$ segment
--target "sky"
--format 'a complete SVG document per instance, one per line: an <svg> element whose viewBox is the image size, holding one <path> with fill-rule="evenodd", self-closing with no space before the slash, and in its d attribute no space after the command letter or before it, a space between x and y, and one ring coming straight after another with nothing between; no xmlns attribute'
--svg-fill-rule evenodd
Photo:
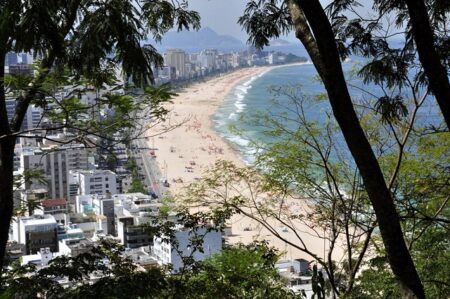
<svg viewBox="0 0 450 299"><path fill-rule="evenodd" d="M246 0L189 0L189 8L200 13L202 27L209 27L219 34L226 34L237 38L245 42L247 38L247 35L237 23L238 18L242 15L245 8Z"/></svg>
<svg viewBox="0 0 450 299"><path fill-rule="evenodd" d="M239 17L243 14L247 1L245 0L188 0L189 8L200 13L202 27L209 27L219 34L223 34L230 35L246 43L247 35L237 23ZM283 39L293 42L298 42L292 32L286 37L280 37ZM319 0L323 5L327 5L331 0ZM369 0L360 0L361 4Z"/></svg>
<svg viewBox="0 0 450 299"><path fill-rule="evenodd" d="M209 27L219 34L230 35L241 40L245 44L248 37L246 33L237 22L239 18L244 12L247 0L188 0L189 8L200 13L202 27ZM356 8L361 15L367 16L373 13L371 8L373 4L373 0L361 0L357 1L362 5ZM299 42L295 37L294 32L290 32L288 36L281 36L280 38L295 44ZM324 8L332 1L330 0L319 0Z"/></svg>

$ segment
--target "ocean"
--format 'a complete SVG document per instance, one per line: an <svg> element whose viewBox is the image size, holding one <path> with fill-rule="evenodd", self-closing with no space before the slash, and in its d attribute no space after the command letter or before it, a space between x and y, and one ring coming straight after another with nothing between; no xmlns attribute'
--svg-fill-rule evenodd
<svg viewBox="0 0 450 299"><path fill-rule="evenodd" d="M247 164L253 164L256 151L253 142L264 143L273 141L273 137L269 137L263 134L263 128L250 120L260 113L271 113L275 115L282 113L293 115L287 99L282 96L276 98L281 105L274 105L273 99L274 97L270 90L272 88L291 86L298 87L303 95L310 96L325 95L325 90L322 84L318 79L318 75L312 63L306 63L301 65L290 65L272 69L260 75L245 79L233 88L217 111L213 118L216 131L238 149L241 156ZM358 88L349 88L352 98L358 100L378 97L382 95L381 87L371 84L364 84L362 80L353 75L355 69L364 62L358 59L353 59L343 64L343 68L349 81ZM418 122L425 125L438 125L441 119L433 98L429 96L418 114ZM306 110L306 115L309 120L321 122L325 120L326 114L332 112L328 100L314 102L314 104ZM336 141L339 146L347 147L342 137L338 136ZM367 90L371 95L360 90Z"/></svg>

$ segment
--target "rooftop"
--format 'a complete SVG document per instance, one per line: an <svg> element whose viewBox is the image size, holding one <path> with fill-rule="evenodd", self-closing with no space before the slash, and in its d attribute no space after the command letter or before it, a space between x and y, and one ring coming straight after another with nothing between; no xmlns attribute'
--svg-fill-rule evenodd
<svg viewBox="0 0 450 299"><path fill-rule="evenodd" d="M115 175L115 173L113 171L109 170L102 170L99 169L95 170L77 170L73 173L76 173L84 175Z"/></svg>
<svg viewBox="0 0 450 299"><path fill-rule="evenodd" d="M52 145L47 145L39 147L32 146L30 147L23 147L22 150L22 154L26 156L33 155L41 155L47 152L51 152L62 151L69 149L82 149L86 147L82 144L72 144L60 145L50 144Z"/></svg>
<svg viewBox="0 0 450 299"><path fill-rule="evenodd" d="M55 224L56 226L56 221L54 217L52 215L48 215L44 214L45 215L34 215L27 217L21 217L20 220L25 225L36 225Z"/></svg>
<svg viewBox="0 0 450 299"><path fill-rule="evenodd" d="M58 198L60 199L48 199L44 200L41 202L44 207L49 207L62 205L66 205L68 203L67 199L63 198Z"/></svg>

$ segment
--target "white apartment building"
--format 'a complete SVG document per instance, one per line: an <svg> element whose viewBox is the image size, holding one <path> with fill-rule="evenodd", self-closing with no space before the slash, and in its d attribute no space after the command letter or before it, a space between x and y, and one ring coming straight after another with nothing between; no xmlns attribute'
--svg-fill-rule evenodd
<svg viewBox="0 0 450 299"><path fill-rule="evenodd" d="M203 68L205 68L209 70L215 69L216 65L216 61L218 53L219 52L215 49L206 49L201 51L198 57L198 60Z"/></svg>
<svg viewBox="0 0 450 299"><path fill-rule="evenodd" d="M117 192L117 187L116 174L109 170L79 170L75 171L72 171L71 174L72 179L76 179L76 183L78 184L78 194L80 195L99 194L97 195L116 194Z"/></svg>
<svg viewBox="0 0 450 299"><path fill-rule="evenodd" d="M166 265L171 264L174 274L180 271L184 264L182 258L192 255L195 261L201 261L221 251L222 249L222 233L219 231L210 231L208 232L206 228L200 228L195 230L182 228L180 227L175 234L177 246L169 242L165 242L162 238L154 236L152 253L154 257L160 265ZM191 239L197 236L204 236L203 241L203 253L198 250L195 251L191 245Z"/></svg>
<svg viewBox="0 0 450 299"><path fill-rule="evenodd" d="M88 169L88 152L84 145L78 144L71 145L62 145L60 146L54 145L43 147L33 147L23 148L20 154L20 166L18 172L23 174L26 170L33 169L39 169L43 172L45 182L36 179L26 183L24 187L28 190L31 186L34 188L43 188L47 189L49 198L69 198L69 174L70 170L81 169Z"/></svg>
<svg viewBox="0 0 450 299"><path fill-rule="evenodd" d="M139 225L147 223L154 219L159 213L162 203L157 200L153 199L151 196L140 193L129 193L127 194L117 194L112 196L116 203L116 213L118 217L124 216L125 217L134 217L134 225Z"/></svg>
<svg viewBox="0 0 450 299"><path fill-rule="evenodd" d="M53 252L58 251L57 227L57 223L55 219L52 215L35 215L28 217L19 217L12 225L13 232L12 237L13 240L26 246L26 254L33 254L40 251L41 248L49 248Z"/></svg>
<svg viewBox="0 0 450 299"><path fill-rule="evenodd" d="M267 62L270 64L275 64L279 63L279 54L277 53L271 52L273 53L270 53L267 57Z"/></svg>

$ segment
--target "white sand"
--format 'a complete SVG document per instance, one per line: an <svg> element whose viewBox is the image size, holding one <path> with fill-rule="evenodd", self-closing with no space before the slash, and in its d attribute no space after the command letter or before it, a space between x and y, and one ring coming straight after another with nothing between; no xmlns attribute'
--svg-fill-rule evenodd
<svg viewBox="0 0 450 299"><path fill-rule="evenodd" d="M173 100L173 104L166 106L171 112L169 118L162 126L167 127L182 123L180 127L155 137L148 141L150 147L156 146L156 159L163 175L166 176L171 185L170 189L172 194L177 194L186 185L201 177L203 170L211 166L219 159L228 160L243 166L243 162L230 144L221 138L214 129L214 124L211 119L217 109L223 102L227 94L231 91L233 87L246 78L252 77L267 71L270 67L258 67L241 69L225 75L211 79L206 82L198 83L184 89ZM155 128L156 132L162 128Z"/></svg>
<svg viewBox="0 0 450 299"><path fill-rule="evenodd" d="M214 124L211 118L222 103L227 95L238 83L247 78L258 75L271 69L271 67L244 68L233 72L201 83L197 83L183 90L173 100L173 104L167 106L171 111L170 117L164 126L168 127L175 124L184 123L179 127L154 138L148 141L150 147L156 147L156 159L162 173L169 180L171 193L175 195L191 182L202 176L202 172L215 163L218 159L231 161L240 166L245 165L231 145L221 138L214 129ZM232 220L232 229L233 237L229 238L230 243L242 242L247 243L255 239L268 241L285 253L284 259L299 258L312 259L308 255L270 235L268 231L253 221L238 214ZM320 257L324 257L324 240L312 236L306 226L299 226L300 233L310 250ZM281 225L275 225L282 236L295 243L300 244L293 231L284 229Z"/></svg>

